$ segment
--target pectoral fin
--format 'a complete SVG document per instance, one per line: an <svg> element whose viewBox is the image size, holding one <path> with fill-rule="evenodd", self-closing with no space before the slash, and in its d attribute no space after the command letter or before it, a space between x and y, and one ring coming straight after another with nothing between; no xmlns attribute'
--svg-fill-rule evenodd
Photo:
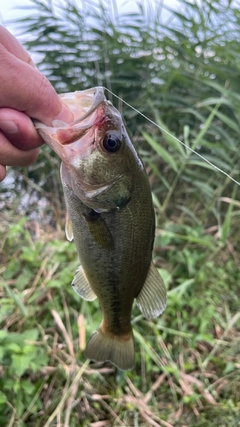
<svg viewBox="0 0 240 427"><path fill-rule="evenodd" d="M72 282L72 286L76 293L82 297L84 299L88 301L92 301L96 299L97 297L91 288L89 284L85 275L84 271L81 266L77 269L77 270L74 278Z"/></svg>
<svg viewBox="0 0 240 427"><path fill-rule="evenodd" d="M70 220L68 212L67 211L66 215L65 232L67 240L71 242L74 239L72 227L71 220Z"/></svg>
<svg viewBox="0 0 240 427"><path fill-rule="evenodd" d="M146 280L142 289L136 299L137 304L143 315L147 318L154 318L158 316L165 310L167 302L167 295L165 287L162 279L159 273L153 264L151 264Z"/></svg>
<svg viewBox="0 0 240 427"><path fill-rule="evenodd" d="M88 228L91 235L95 242L101 247L108 250L112 249L114 244L112 236L104 220L99 213L98 213L93 210L88 214L84 216L87 222Z"/></svg>

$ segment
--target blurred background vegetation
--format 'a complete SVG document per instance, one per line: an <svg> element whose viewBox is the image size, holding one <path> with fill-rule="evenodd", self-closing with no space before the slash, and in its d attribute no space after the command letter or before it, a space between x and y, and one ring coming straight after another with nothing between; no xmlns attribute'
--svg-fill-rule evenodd
<svg viewBox="0 0 240 427"><path fill-rule="evenodd" d="M0 425L5 426L65 426L116 426L215 427L240 426L240 322L239 217L240 213L239 186L224 175L214 170L204 161L106 91L107 95L122 113L133 142L144 161L151 185L157 220L154 261L164 277L169 296L168 306L163 316L153 321L145 320L135 306L132 315L136 346L136 367L132 372L122 373L109 364L86 364L83 353L85 342L100 323L101 316L97 302L89 303L82 300L72 291L70 284L78 262L74 244L66 241L64 234L65 209L59 177L59 161L48 147L44 147L37 162L26 170L20 169L9 170L8 177L0 186L1 221L0 226L1 243L0 374ZM95 3L89 0L78 2L33 0L33 11L26 10L26 17L14 23L17 34L38 61L38 66L59 92L79 90L98 85L105 86L186 144L239 181L240 115L240 10L238 2L205 0L188 2L183 0L173 9L161 2L136 2L138 12L123 14L118 10L117 1Z"/></svg>

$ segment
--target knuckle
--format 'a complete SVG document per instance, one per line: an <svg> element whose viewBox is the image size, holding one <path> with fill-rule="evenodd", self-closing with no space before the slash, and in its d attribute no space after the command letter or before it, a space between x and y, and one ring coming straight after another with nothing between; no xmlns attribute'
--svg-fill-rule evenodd
<svg viewBox="0 0 240 427"><path fill-rule="evenodd" d="M39 149L34 149L26 151L24 151L20 149L15 146L6 138L4 134L0 131L0 163L3 167L8 166L16 166L21 167L28 166L36 161L37 158L39 153Z"/></svg>

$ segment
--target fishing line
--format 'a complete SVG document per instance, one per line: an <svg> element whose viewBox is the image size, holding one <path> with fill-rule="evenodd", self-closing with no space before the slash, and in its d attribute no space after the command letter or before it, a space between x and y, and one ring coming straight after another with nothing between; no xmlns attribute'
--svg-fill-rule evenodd
<svg viewBox="0 0 240 427"><path fill-rule="evenodd" d="M125 104L130 108L139 114L148 121L157 127L166 134L173 138L179 143L195 154L211 166L211 167L220 172L226 176L235 183L240 186L240 182L236 180L230 175L226 172L214 164L199 153L190 147L182 141L173 135L155 122L149 118L144 114L131 105L123 99L117 95L112 92L112 91L105 87L103 88L105 89L114 96Z"/></svg>

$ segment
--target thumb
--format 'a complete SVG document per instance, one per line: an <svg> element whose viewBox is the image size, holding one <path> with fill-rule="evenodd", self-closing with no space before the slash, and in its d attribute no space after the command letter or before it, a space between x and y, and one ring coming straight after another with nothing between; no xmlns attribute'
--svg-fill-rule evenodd
<svg viewBox="0 0 240 427"><path fill-rule="evenodd" d="M0 66L1 83L0 102L0 107L9 107L26 113L29 117L37 119L49 126L55 118L66 122L70 122L73 120L73 116L67 106L63 104L52 86L45 76L44 76L34 67L18 58L7 50L3 45L0 45L0 55L1 59Z"/></svg>

